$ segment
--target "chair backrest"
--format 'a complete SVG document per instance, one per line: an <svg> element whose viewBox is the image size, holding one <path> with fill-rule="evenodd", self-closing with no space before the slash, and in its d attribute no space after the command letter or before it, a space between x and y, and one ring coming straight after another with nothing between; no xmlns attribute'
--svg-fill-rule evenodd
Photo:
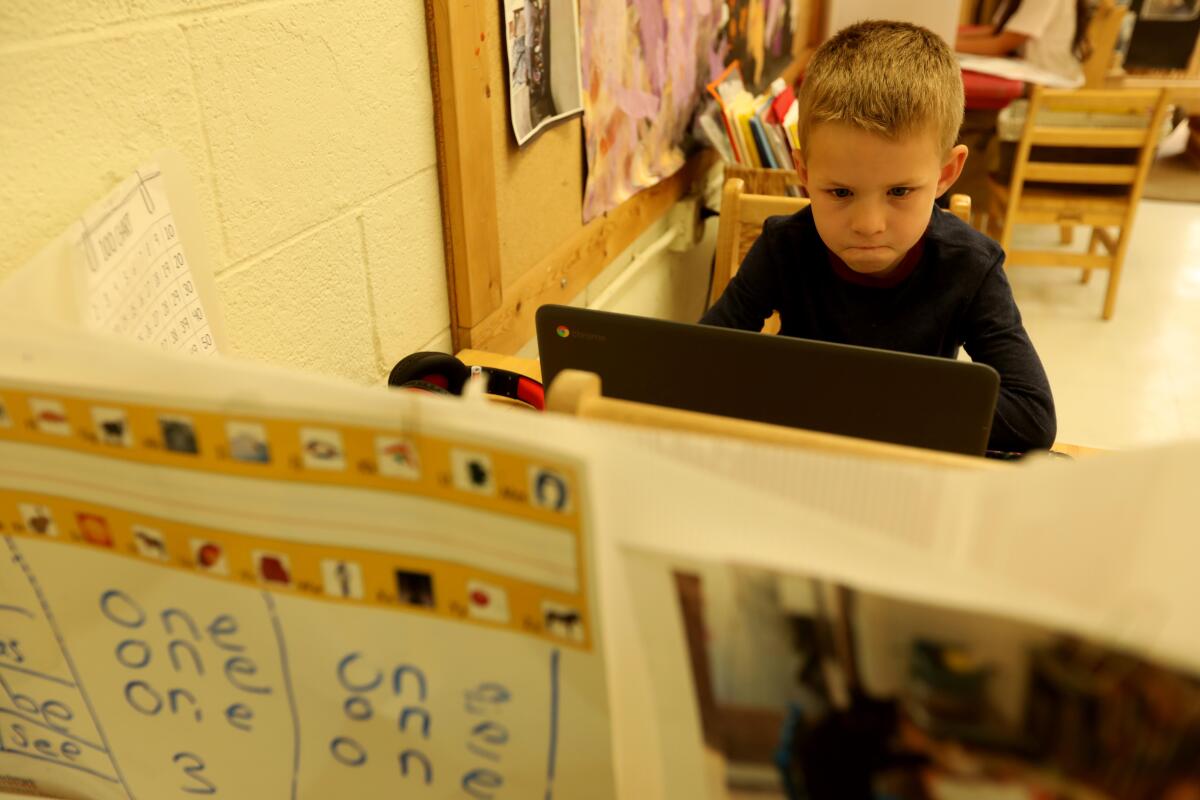
<svg viewBox="0 0 1200 800"><path fill-rule="evenodd" d="M708 302L710 307L720 297L750 248L761 234L763 224L768 217L793 214L809 205L808 198L754 194L746 193L744 180L736 177L727 180L723 191L713 276ZM956 194L950 197L950 212L966 222L970 222L971 200L968 195Z"/></svg>
<svg viewBox="0 0 1200 800"><path fill-rule="evenodd" d="M745 182L744 192L749 194L787 196L803 197L798 173L793 169L770 169L749 167L727 163L724 167L725 183L732 178L740 178Z"/></svg>
<svg viewBox="0 0 1200 800"><path fill-rule="evenodd" d="M1089 22L1086 39L1090 52L1082 64L1086 88L1103 88L1106 84L1108 75L1113 66L1113 58L1124 19L1130 13L1127 6L1119 5L1113 0L1100 0L1093 12Z"/></svg>
<svg viewBox="0 0 1200 800"><path fill-rule="evenodd" d="M1102 89L1056 90L1037 86L1032 93L1014 160L1010 185L1009 210L1017 207L1024 184L1032 182L1049 183L1068 190L1072 186L1125 187L1129 201L1136 200L1154 155L1167 106L1166 90L1160 89ZM1080 156L1093 156L1080 161Z"/></svg>
<svg viewBox="0 0 1200 800"><path fill-rule="evenodd" d="M718 299L752 245L762 232L762 226L766 219L772 216L793 214L809 205L809 199L786 196L750 194L745 192L745 181L739 178L732 178L726 181L722 197L713 278L708 302L710 306Z"/></svg>

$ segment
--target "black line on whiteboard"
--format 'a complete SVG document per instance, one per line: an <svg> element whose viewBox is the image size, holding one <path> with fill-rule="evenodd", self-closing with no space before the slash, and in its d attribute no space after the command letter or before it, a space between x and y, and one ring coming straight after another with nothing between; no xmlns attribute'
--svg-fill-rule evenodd
<svg viewBox="0 0 1200 800"><path fill-rule="evenodd" d="M286 644L272 595L268 592L262 592L263 596L267 606L276 637L280 656L280 662L293 722L294 745L293 752L293 767L290 798L294 800L297 796L297 787L300 753L300 726L290 672Z"/></svg>
<svg viewBox="0 0 1200 800"><path fill-rule="evenodd" d="M7 669L33 676L71 688L76 688L74 683L64 679L30 669L6 663L0 662L0 669Z"/></svg>
<svg viewBox="0 0 1200 800"><path fill-rule="evenodd" d="M550 703L550 723L549 750L547 772L547 786L544 800L552 800L556 766L556 760L558 729L559 701L559 689L560 651L556 648L551 652L550 669L551 688Z"/></svg>

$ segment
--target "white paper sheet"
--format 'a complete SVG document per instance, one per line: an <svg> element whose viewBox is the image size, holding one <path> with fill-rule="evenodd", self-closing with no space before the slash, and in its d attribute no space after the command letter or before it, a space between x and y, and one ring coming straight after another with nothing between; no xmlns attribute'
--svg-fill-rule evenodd
<svg viewBox="0 0 1200 800"><path fill-rule="evenodd" d="M1083 85L1084 79L1070 80L1018 58L988 56L960 53L956 53L962 69L1028 83L1038 84L1053 88L1076 88Z"/></svg>
<svg viewBox="0 0 1200 800"><path fill-rule="evenodd" d="M83 214L73 235L83 258L77 263L82 299L83 317L88 328L156 345L164 350L206 355L218 352L209 320L211 300L207 308L178 231L178 224L168 201L165 175L156 162L141 166L109 195Z"/></svg>
<svg viewBox="0 0 1200 800"><path fill-rule="evenodd" d="M209 794L236 797L613 797L613 774L586 466L572 455L501 435L466 435L440 422L447 407L291 374L317 409L281 410L279 387L251 365L160 354L49 329L0 337L0 621L0 778L59 797L164 798ZM84 365L93 345L107 350L107 370ZM164 391L171 385L207 385L190 396Z"/></svg>
<svg viewBox="0 0 1200 800"><path fill-rule="evenodd" d="M171 151L161 151L85 212L38 255L0 285L0 306L46 320L77 325L88 331L121 337L171 352L206 355L218 352L223 343L223 326L215 282L207 256L192 186L182 159Z"/></svg>

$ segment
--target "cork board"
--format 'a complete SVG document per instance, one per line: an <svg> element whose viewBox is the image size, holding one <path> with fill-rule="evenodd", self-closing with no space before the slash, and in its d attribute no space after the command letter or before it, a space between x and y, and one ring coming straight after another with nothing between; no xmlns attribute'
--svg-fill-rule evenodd
<svg viewBox="0 0 1200 800"><path fill-rule="evenodd" d="M715 154L706 150L693 156L679 172L587 224L582 223L584 164L581 118L573 118L547 130L518 150L510 129L500 0L426 0L439 176L454 350L470 348L513 354L533 335L535 309L542 304L568 302L596 275L686 194L715 161ZM796 5L811 17L820 12L818 0L802 0ZM796 53L802 52L810 37L798 35ZM789 79L798 71L793 68L783 71ZM800 30L816 31L816 21Z"/></svg>

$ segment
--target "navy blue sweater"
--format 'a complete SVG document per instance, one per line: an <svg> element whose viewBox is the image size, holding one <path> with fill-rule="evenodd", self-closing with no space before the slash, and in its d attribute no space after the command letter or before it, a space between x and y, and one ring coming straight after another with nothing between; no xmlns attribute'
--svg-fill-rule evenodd
<svg viewBox="0 0 1200 800"><path fill-rule="evenodd" d="M990 365L1000 374L1001 388L988 445L990 449L1022 451L1050 447L1056 436L1056 417L1050 388L1043 366L1025 330L1003 267L1004 256L1000 246L951 214L935 208L919 250L889 279L876 281L851 272L829 252L816 229L809 207L791 216L770 218L722 296L703 317L700 323L756 331L773 311L780 312L782 335L950 358L963 346L973 361Z"/></svg>

